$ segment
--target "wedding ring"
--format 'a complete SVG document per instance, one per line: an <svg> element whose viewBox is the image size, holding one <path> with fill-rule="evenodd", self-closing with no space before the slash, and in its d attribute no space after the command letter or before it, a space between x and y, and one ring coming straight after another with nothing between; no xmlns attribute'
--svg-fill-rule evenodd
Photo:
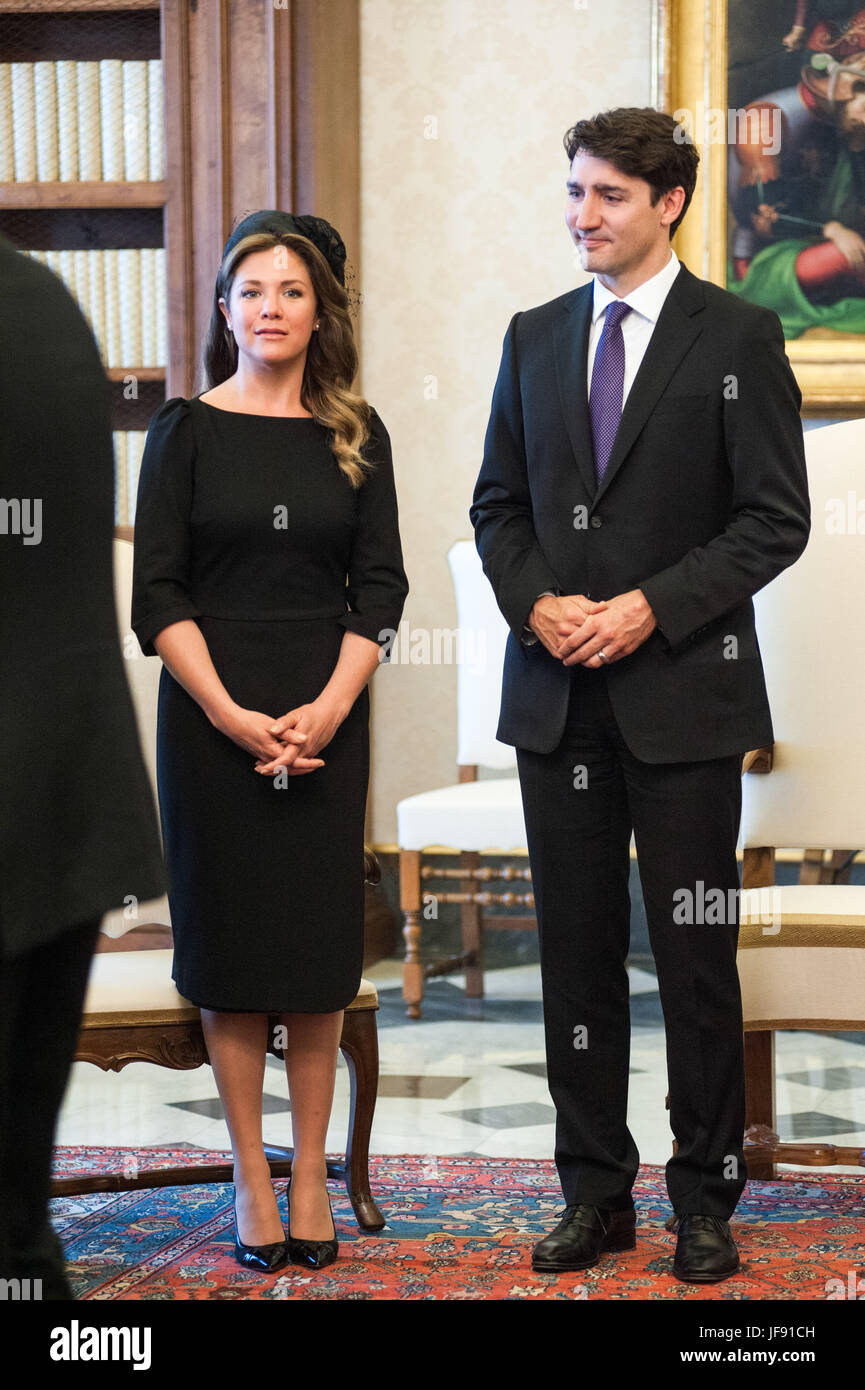
<svg viewBox="0 0 865 1390"><path fill-rule="evenodd" d="M603 649L600 649L598 653L599 658L605 663L609 660L608 659Z"/></svg>

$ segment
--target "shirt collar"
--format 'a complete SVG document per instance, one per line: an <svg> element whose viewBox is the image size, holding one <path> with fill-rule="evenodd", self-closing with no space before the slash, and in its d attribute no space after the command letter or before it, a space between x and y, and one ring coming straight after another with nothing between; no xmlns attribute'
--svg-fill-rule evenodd
<svg viewBox="0 0 865 1390"><path fill-rule="evenodd" d="M611 302L623 302L647 319L655 323L671 286L680 268L680 263L672 247L670 259L661 270L626 295L621 300L601 283L596 275L594 279L592 319L594 323L604 313Z"/></svg>

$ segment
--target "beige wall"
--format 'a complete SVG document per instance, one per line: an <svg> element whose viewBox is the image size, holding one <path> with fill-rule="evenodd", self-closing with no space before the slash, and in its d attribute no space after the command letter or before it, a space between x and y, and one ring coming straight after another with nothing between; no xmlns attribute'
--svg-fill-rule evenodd
<svg viewBox="0 0 865 1390"><path fill-rule="evenodd" d="M584 280L564 223L566 163L561 137L575 120L611 106L650 104L650 0L361 0L362 351L364 392L382 417L392 437L406 566L412 590L405 609L411 628L454 628L456 617L446 553L453 540L472 536L468 515L504 333L513 313L561 294ZM456 673L452 666L389 664L373 678L373 759L370 833L377 844L396 841L396 803L400 798L456 780Z"/></svg>

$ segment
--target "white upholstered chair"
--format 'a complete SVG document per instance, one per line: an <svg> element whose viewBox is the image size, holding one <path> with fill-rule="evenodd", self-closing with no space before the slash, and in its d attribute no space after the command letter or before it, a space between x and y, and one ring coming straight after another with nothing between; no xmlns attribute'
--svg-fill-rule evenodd
<svg viewBox="0 0 865 1390"><path fill-rule="evenodd" d="M483 996L482 928L533 925L535 916L482 916L483 907L491 905L534 907L532 892L491 891L485 884L514 881L531 884L527 859L498 868L480 866L480 852L525 855L526 836L514 749L496 740L507 625L497 605L473 541L458 541L450 549L448 558L456 594L458 625L457 658L458 782L403 799L397 806L401 894L406 952L403 973L403 991L409 1017L420 1018L425 978L465 970L467 996ZM423 885L432 879L459 880L459 892L435 892L437 902L461 903L463 954L443 961L422 964L420 954L424 902ZM422 862L425 851L444 848L460 855L460 868L444 870ZM478 767L507 775L478 780Z"/></svg>
<svg viewBox="0 0 865 1390"><path fill-rule="evenodd" d="M180 996L171 977L172 949L97 950L92 963L76 1059L91 1062L105 1070L119 1071L132 1061L144 1061L175 1069L193 1069L209 1062L198 1008ZM343 1179L360 1227L373 1231L386 1223L370 1192L368 1169L369 1142L378 1085L377 992L373 983L363 979L358 995L345 1012L340 1047L349 1069L351 1097L345 1161L328 1162L328 1176ZM144 658L129 625L132 585L132 543L119 537L114 542L115 591L121 646L128 656L126 666L143 753L157 798L155 757L158 690L162 662L156 657ZM54 1195L232 1181L233 1164L189 1165L130 1174L116 1172L54 1179ZM101 931L118 939L135 927L170 924L167 898L140 904L131 918L127 907L105 915ZM291 1148L265 1146L273 1177L287 1176L291 1170ZM377 881L378 863L371 851L365 850L366 880ZM271 1045L268 1050L282 1061L282 1051Z"/></svg>
<svg viewBox="0 0 865 1390"><path fill-rule="evenodd" d="M805 435L812 508L812 535L802 558L756 596L757 621L776 735L775 747L744 777L742 833L744 863L739 962L746 1030L747 1124L746 1151L750 1176L771 1177L774 1161L806 1164L865 1164L864 1151L825 1144L779 1143L775 1134L774 1029L865 1030L865 886L799 884L768 889L774 882L774 855L776 848L865 846L865 736L862 695L865 686L865 643L862 639L861 607L865 590L865 419L819 428Z"/></svg>

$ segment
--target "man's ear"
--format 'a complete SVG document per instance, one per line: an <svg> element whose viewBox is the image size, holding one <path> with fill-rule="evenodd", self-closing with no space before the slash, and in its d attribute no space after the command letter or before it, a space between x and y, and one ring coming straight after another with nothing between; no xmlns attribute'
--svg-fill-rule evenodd
<svg viewBox="0 0 865 1390"><path fill-rule="evenodd" d="M683 186L677 186L663 195L667 202L667 206L662 217L662 224L668 226L672 224L681 213L685 200L685 192ZM673 203L668 202L672 197Z"/></svg>

